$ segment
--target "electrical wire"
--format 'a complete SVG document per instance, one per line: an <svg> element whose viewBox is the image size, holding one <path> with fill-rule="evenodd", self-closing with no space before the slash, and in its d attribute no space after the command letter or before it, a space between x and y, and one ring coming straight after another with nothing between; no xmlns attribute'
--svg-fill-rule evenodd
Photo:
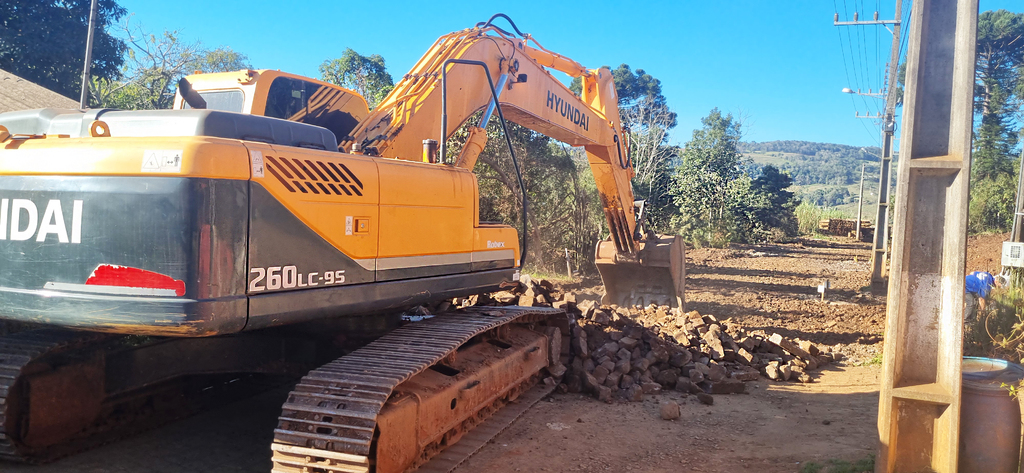
<svg viewBox="0 0 1024 473"><path fill-rule="evenodd" d="M852 40L847 29L847 42L849 43L850 55L850 62L846 57L847 45L844 45L842 30L837 30L840 43L840 47L843 58L844 71L848 82L859 91L859 77L857 77L857 71L853 51ZM877 133L873 133L867 129L865 124L862 122L860 123L870 137L877 143L879 140ZM857 110L857 98L851 95L850 99L854 110ZM849 64L854 62L854 81L851 81L850 70ZM844 15L846 15L844 19L848 19L846 1L844 0ZM833 0L835 10L838 14L838 8L836 0ZM863 95L860 100L864 100Z"/></svg>

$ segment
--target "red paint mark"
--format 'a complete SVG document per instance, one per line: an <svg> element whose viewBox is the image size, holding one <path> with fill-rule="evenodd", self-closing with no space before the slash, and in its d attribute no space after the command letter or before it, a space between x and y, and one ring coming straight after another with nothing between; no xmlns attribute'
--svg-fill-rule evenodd
<svg viewBox="0 0 1024 473"><path fill-rule="evenodd" d="M167 289L174 290L177 296L183 296L185 292L185 282L165 275L150 271L124 266L103 264L97 267L87 280L85 285L98 285L158 289Z"/></svg>

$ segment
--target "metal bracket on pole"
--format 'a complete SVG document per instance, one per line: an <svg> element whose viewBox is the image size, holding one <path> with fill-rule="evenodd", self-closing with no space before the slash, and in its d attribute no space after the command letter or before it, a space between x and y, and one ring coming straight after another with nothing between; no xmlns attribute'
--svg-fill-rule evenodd
<svg viewBox="0 0 1024 473"><path fill-rule="evenodd" d="M958 467L961 395L964 279L978 0L918 0L913 3L897 192L881 386L878 419L880 446L875 468L876 473L932 471L939 473L955 473Z"/></svg>

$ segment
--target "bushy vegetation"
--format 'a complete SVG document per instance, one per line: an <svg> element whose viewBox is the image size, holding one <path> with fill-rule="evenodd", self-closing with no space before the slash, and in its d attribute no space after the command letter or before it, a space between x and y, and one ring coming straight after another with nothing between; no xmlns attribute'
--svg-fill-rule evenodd
<svg viewBox="0 0 1024 473"><path fill-rule="evenodd" d="M814 190L801 196L801 200L817 206L826 207L831 207L853 202L855 201L855 196L845 187L830 186L826 188Z"/></svg>
<svg viewBox="0 0 1024 473"><path fill-rule="evenodd" d="M971 191L969 226L972 232L995 231L1007 231L1012 224L1017 179L1019 144L1018 134L1021 130L1021 113L1024 102L1024 42L1019 40L1024 34L1024 13L1014 13L1004 10L981 12L978 22L976 77L974 107L976 116L972 158Z"/></svg>
<svg viewBox="0 0 1024 473"><path fill-rule="evenodd" d="M1024 288L1020 285L1012 285L1008 288L993 288L987 300L986 309L980 312L976 319L966 321L965 354L999 358L1018 363L1024 359ZM1016 278L1021 279L1019 273Z"/></svg>
<svg viewBox="0 0 1024 473"><path fill-rule="evenodd" d="M795 213L798 223L798 230L800 234L806 235L810 235L819 233L819 221L823 219L840 218L851 218L837 209L825 207L820 207L805 201L799 204L795 209Z"/></svg>
<svg viewBox="0 0 1024 473"><path fill-rule="evenodd" d="M773 166L765 166L756 179L741 170L743 159L738 148L741 135L740 126L730 114L723 115L717 108L702 120L703 128L694 131L692 139L685 145L680 165L675 174L676 183L673 193L680 212L673 220L675 228L687 239L697 245L719 246L732 241L750 243L783 240L797 235L797 221L794 210L798 203L792 192L785 190L793 183L790 177Z"/></svg>
<svg viewBox="0 0 1024 473"><path fill-rule="evenodd" d="M745 155L753 157L757 161L775 161L776 166L790 175L795 185L823 184L833 186L843 186L859 182L860 174L860 165L864 163L868 164L868 171L877 175L879 147L857 147L837 144L786 140L766 142L744 142L739 144L739 150Z"/></svg>

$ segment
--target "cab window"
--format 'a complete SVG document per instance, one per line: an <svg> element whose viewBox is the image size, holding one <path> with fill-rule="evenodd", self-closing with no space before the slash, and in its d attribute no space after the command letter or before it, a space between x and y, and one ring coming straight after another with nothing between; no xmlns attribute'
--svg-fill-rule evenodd
<svg viewBox="0 0 1024 473"><path fill-rule="evenodd" d="M268 93L264 115L323 127L333 132L340 141L357 125L355 118L340 109L355 96L335 88L302 80L285 77L277 77L271 84Z"/></svg>
<svg viewBox="0 0 1024 473"><path fill-rule="evenodd" d="M208 91L200 92L200 96L205 100L207 105L206 109L242 113L244 105L244 95L242 91L237 89L228 90ZM192 108L188 103L183 101L183 108L188 109Z"/></svg>

